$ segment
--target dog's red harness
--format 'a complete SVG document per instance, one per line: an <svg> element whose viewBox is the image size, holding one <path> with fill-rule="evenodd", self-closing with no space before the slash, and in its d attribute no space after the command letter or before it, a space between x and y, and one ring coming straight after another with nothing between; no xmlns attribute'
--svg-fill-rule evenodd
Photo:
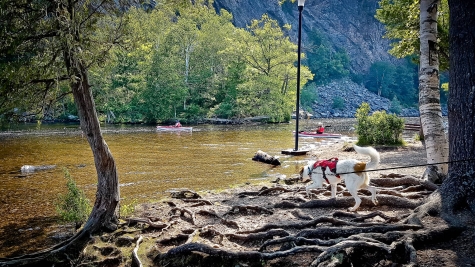
<svg viewBox="0 0 475 267"><path fill-rule="evenodd" d="M330 183L326 176L325 171L327 167L328 167L331 172L334 173L337 178L340 178L340 175L336 173L336 167L338 160L338 158L331 158L327 160L320 160L315 162L313 166L313 169L315 169L319 167L321 168L323 177L327 183Z"/></svg>

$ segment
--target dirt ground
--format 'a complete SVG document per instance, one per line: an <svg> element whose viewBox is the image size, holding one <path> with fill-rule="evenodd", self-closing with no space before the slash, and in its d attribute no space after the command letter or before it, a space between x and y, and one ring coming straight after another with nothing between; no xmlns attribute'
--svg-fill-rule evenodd
<svg viewBox="0 0 475 267"><path fill-rule="evenodd" d="M379 206L373 205L364 189L359 191L364 201L356 213L347 212L347 208L353 206L354 202L343 187L339 187L336 199L331 199L329 188L317 190L317 199L309 199L306 195L304 182L292 183L294 176L280 181L271 181L261 184L245 184L220 192L194 192L190 191L172 192L170 198L157 203L140 204L134 214L123 221L118 231L96 236L75 264L83 266L138 266L139 262L145 266L412 266L432 267L453 266L475 266L475 232L473 228L458 232L450 231L438 216L428 216L424 218L422 227L403 223L406 217L436 188L419 180L426 167L395 168L424 164L426 160L425 150L420 142L413 142L402 148L376 147L381 154L380 171L371 172L373 183L378 189ZM337 144L311 152L315 158L322 159L337 157L341 159L355 158L367 161L367 157L343 150L344 143ZM409 249L401 254L416 253L409 259L417 259L413 263L386 255L389 250L395 255L398 247L393 245L397 242L384 241L402 233L413 236L414 242L408 243L406 238L398 242ZM424 236L427 229L436 229L439 233L436 237ZM393 181L401 181L401 185L394 185ZM411 243L415 249L411 251Z"/></svg>

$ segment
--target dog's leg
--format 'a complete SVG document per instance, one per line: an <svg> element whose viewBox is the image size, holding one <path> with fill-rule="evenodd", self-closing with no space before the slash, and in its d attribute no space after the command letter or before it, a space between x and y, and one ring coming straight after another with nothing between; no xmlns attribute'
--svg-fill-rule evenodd
<svg viewBox="0 0 475 267"><path fill-rule="evenodd" d="M349 190L350 194L354 197L355 201L355 205L351 208L349 208L349 211L356 211L359 207L361 203L361 199L359 198L357 193L357 189L351 189L353 190Z"/></svg>
<svg viewBox="0 0 475 267"><path fill-rule="evenodd" d="M311 200L312 196L313 195L315 194L311 193L310 189L314 189L318 188L317 184L315 182L311 182L313 183L306 186L306 188L307 198L308 196Z"/></svg>
<svg viewBox="0 0 475 267"><path fill-rule="evenodd" d="M376 188L372 186L369 185L370 179L368 174L366 172L365 174L365 182L362 184L360 188L365 188L369 190L372 194L372 201L374 205L377 205L378 203L376 196Z"/></svg>
<svg viewBox="0 0 475 267"><path fill-rule="evenodd" d="M337 184L331 184L331 196L332 198L336 198Z"/></svg>
<svg viewBox="0 0 475 267"><path fill-rule="evenodd" d="M373 186L367 186L367 188L372 194L372 201L374 205L378 205L378 201L376 197L376 188Z"/></svg>

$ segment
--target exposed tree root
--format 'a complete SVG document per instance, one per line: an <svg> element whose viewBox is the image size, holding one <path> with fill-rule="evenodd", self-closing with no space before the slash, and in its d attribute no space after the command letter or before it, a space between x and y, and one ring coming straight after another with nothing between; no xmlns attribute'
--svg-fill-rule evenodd
<svg viewBox="0 0 475 267"><path fill-rule="evenodd" d="M210 201L203 199L181 199L186 203L195 203L190 207L195 207L199 206L210 205L212 206L213 205Z"/></svg>
<svg viewBox="0 0 475 267"><path fill-rule="evenodd" d="M237 205L232 207L231 208L227 213L223 214L225 215L232 214L238 214L236 213L243 214L256 213L260 213L273 214L273 212L268 209L264 208L265 207L256 206L244 205L246 206Z"/></svg>
<svg viewBox="0 0 475 267"><path fill-rule="evenodd" d="M180 213L180 217L185 218L185 216L184 216L186 213L190 215L189 216L188 220L190 220L192 224L195 224L195 217L194 213L190 210L186 208L182 208L174 207L176 208L172 208L172 210L170 212L171 214L175 214L176 211L179 211Z"/></svg>
<svg viewBox="0 0 475 267"><path fill-rule="evenodd" d="M267 189L266 189L259 192L258 194L259 196L264 195L266 195L276 191L285 192L290 192L294 191L283 187L272 187Z"/></svg>
<svg viewBox="0 0 475 267"><path fill-rule="evenodd" d="M140 236L137 241L134 250L133 248L132 259L132 267L141 267L143 266L138 256L138 252L139 246L143 239L143 236Z"/></svg>
<svg viewBox="0 0 475 267"><path fill-rule="evenodd" d="M156 239L155 248L146 253L155 266L267 266L417 266L417 250L425 244L456 235L456 229L445 226L435 229L426 227L423 222L426 216L438 215L437 205L420 205L428 199L427 194L436 188L432 184L406 176L398 178L377 179L379 205L375 206L364 189L359 192L362 203L357 213L344 211L354 205L354 199L350 197L342 197L346 192L346 188L340 188L336 199L329 199L329 189L314 190L317 199L307 200L305 191L298 185L288 187L279 185L250 192L240 192L235 195L210 196L208 200L188 198L173 202L174 206L164 202L162 207L143 213L149 217L156 217L167 224L166 228L141 228L142 234ZM149 224L149 219L130 219L131 221ZM156 236L150 229L161 234Z"/></svg>
<svg viewBox="0 0 475 267"><path fill-rule="evenodd" d="M153 222L149 219L151 218L127 218L126 220L129 224L132 223L143 223L147 224L151 227L157 229L162 229L170 225L162 222Z"/></svg>
<svg viewBox="0 0 475 267"><path fill-rule="evenodd" d="M297 204L287 201L283 201L279 203L274 206L276 208L285 208L289 209L294 208L323 208L331 206L337 208L348 208L354 206L354 199L351 197L344 197L346 198L328 199L324 199L312 200L301 204ZM414 201L408 200L404 198L385 195L378 195L377 200L378 198L379 205L386 205L401 208L415 208L421 204L422 204L422 201ZM361 206L375 206L372 202L370 197L361 197Z"/></svg>
<svg viewBox="0 0 475 267"><path fill-rule="evenodd" d="M178 191L172 190L174 191L169 191L172 198L185 199L200 199L202 198L200 195L193 191L191 190L186 189Z"/></svg>
<svg viewBox="0 0 475 267"><path fill-rule="evenodd" d="M426 190L433 191L437 190L438 186L435 184L429 181L420 180L420 179L410 176L403 176L405 177L397 178L379 178L371 179L371 183L377 186L389 187L390 186L398 186L402 185L411 186L421 186L425 188Z"/></svg>

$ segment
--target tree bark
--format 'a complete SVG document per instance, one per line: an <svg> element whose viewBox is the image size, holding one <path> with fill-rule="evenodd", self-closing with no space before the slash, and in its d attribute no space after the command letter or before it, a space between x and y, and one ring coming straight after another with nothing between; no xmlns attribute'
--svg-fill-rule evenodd
<svg viewBox="0 0 475 267"><path fill-rule="evenodd" d="M116 208L120 198L119 193L118 176L114 159L102 135L90 86L88 82L87 70L81 61L75 57L74 48L65 49L65 60L68 71L72 77L71 86L74 98L79 114L81 128L85 135L91 148L94 157L95 165L98 177L98 181L95 204L87 222L84 227L85 231L94 232L103 227L110 230L116 230L117 224Z"/></svg>
<svg viewBox="0 0 475 267"><path fill-rule="evenodd" d="M431 163L446 162L448 157L448 145L447 138L443 129L443 123L440 103L439 80L439 61L437 47L437 14L439 1L429 0L420 0L420 58L419 81L419 104L421 124L425 140L427 155L427 163ZM440 172L445 176L447 173L447 164L438 165Z"/></svg>
<svg viewBox="0 0 475 267"><path fill-rule="evenodd" d="M450 31L449 35L450 63L449 99L448 103L449 113L449 141L450 161L461 161L450 163L448 176L440 188L443 217L457 225L469 225L475 223L475 166L474 162L475 156L475 137L474 133L475 125L474 117L475 113L475 37L472 26L475 22L475 1L449 0L450 16Z"/></svg>

